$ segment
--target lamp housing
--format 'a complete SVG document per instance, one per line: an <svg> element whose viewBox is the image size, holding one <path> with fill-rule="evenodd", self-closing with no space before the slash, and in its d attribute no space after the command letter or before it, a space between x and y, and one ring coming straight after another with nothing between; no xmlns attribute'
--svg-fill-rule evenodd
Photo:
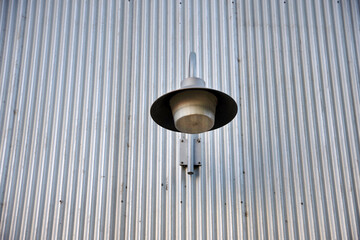
<svg viewBox="0 0 360 240"><path fill-rule="evenodd" d="M205 87L205 81L200 78L194 77L196 70L196 55L192 52L189 59L189 77L181 81L181 88L177 90L167 93L155 100L150 109L150 113L154 121L159 125L169 130L186 133L195 134L213 130L222 127L231 121L237 115L237 104L229 95L217 90Z"/></svg>

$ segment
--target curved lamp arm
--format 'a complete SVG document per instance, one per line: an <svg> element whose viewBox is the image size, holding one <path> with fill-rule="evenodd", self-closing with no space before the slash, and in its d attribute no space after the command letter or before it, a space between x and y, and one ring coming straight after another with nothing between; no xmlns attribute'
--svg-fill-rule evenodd
<svg viewBox="0 0 360 240"><path fill-rule="evenodd" d="M189 58L189 68L188 77L195 77L196 73L196 56L195 52L191 52Z"/></svg>

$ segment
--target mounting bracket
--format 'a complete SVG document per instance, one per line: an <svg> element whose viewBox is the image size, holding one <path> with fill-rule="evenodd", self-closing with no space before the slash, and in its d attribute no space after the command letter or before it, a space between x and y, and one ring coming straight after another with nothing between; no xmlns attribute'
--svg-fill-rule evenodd
<svg viewBox="0 0 360 240"><path fill-rule="evenodd" d="M202 162L202 141L198 134L193 134L189 135L191 139L187 139L184 134L182 134L180 140L180 157L179 162L180 166L188 168L187 169L187 173L191 175L194 173L194 168L202 165L201 160Z"/></svg>

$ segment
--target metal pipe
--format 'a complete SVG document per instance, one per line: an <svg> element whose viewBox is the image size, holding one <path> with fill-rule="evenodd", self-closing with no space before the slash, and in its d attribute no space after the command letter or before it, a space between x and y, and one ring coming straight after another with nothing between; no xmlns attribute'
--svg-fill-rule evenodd
<svg viewBox="0 0 360 240"><path fill-rule="evenodd" d="M190 144L190 149L191 153L189 158L188 160L187 173L190 175L194 174L195 156L195 147L196 141L198 138L198 134L193 134L191 135Z"/></svg>
<svg viewBox="0 0 360 240"><path fill-rule="evenodd" d="M189 58L189 64L188 77L195 77L196 73L196 56L195 52L191 52Z"/></svg>

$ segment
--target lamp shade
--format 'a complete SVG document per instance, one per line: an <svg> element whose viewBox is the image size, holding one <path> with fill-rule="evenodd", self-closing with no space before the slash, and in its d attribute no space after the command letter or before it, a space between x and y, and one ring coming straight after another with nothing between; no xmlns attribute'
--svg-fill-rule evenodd
<svg viewBox="0 0 360 240"><path fill-rule="evenodd" d="M169 130L187 133L199 133L213 130L222 127L231 121L237 115L237 103L228 95L218 90L202 87L185 87L165 94L157 99L151 106L150 113L154 121L159 125ZM188 100L193 96L195 100Z"/></svg>

